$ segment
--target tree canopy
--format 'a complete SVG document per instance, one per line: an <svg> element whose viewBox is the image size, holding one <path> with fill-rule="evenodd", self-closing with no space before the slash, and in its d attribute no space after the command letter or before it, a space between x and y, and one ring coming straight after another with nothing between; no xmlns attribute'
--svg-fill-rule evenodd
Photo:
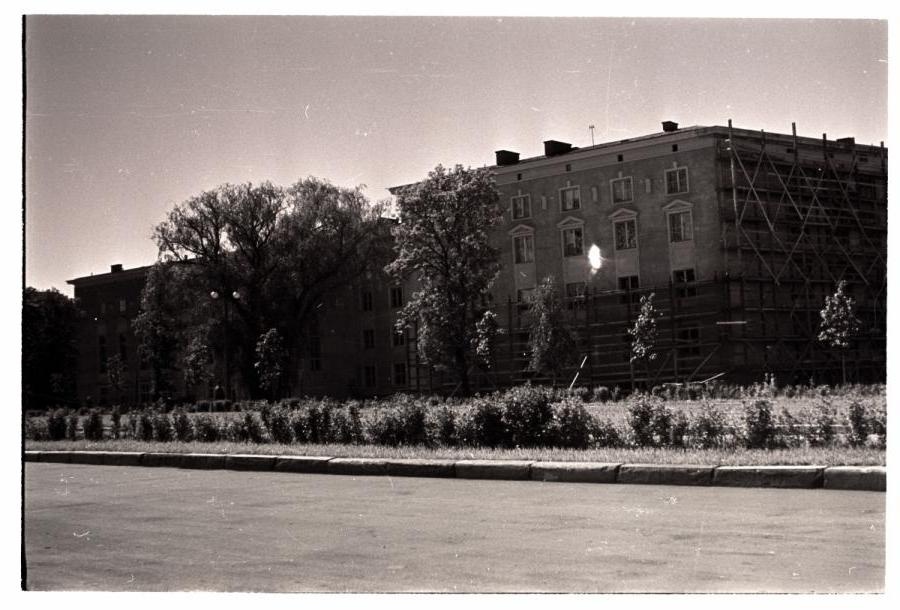
<svg viewBox="0 0 900 610"><path fill-rule="evenodd" d="M316 178L307 178L285 188L268 182L259 184L223 185L179 203L153 231L160 255L156 266L167 269L152 273L142 300L144 322L137 329L149 358L168 365L171 361L168 340L176 334L181 355L205 353L207 346L222 346L227 338L231 360L252 397L263 395L256 366L256 344L265 332L277 328L287 350L298 357L304 350L305 332L321 301L366 272L384 264L388 233L381 218L382 205L370 203L360 188L344 188ZM189 341L197 350L185 350ZM187 309L177 300L189 301Z"/></svg>
<svg viewBox="0 0 900 610"><path fill-rule="evenodd" d="M576 341L566 318L564 306L553 276L547 276L529 298L530 344L531 355L528 367L537 372L548 373L555 377L576 360Z"/></svg>
<svg viewBox="0 0 900 610"><path fill-rule="evenodd" d="M28 286L23 292L22 331L22 374L23 408L40 409L72 403L75 399L77 360L77 326L78 310L74 300L54 289L42 291Z"/></svg>
<svg viewBox="0 0 900 610"><path fill-rule="evenodd" d="M449 170L439 165L422 182L402 188L396 193L399 222L393 229L395 260L385 268L398 282L411 279L418 285L399 316L398 327L416 326L419 355L428 365L454 371L464 393L470 392L470 368L484 361L478 354L490 354L489 337L483 336L496 328L488 306L489 290L499 271L498 251L490 245L490 229L500 221L502 214L492 174L486 169L468 169L458 165Z"/></svg>

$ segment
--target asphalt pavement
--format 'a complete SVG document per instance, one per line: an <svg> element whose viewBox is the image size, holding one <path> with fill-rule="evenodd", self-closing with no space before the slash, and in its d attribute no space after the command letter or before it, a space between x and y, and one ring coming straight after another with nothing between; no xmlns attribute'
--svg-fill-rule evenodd
<svg viewBox="0 0 900 610"><path fill-rule="evenodd" d="M884 590L885 542L885 494L817 489L726 488L378 477L25 463L25 544L28 589L37 590L179 591L524 592L879 592Z"/></svg>

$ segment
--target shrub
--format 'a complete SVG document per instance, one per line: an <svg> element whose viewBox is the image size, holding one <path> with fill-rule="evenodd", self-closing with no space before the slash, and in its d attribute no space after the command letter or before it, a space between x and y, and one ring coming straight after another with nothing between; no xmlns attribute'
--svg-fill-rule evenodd
<svg viewBox="0 0 900 610"><path fill-rule="evenodd" d="M603 386L599 386L594 389L594 399L602 403L606 403L612 399L612 395L608 387Z"/></svg>
<svg viewBox="0 0 900 610"><path fill-rule="evenodd" d="M215 418L207 414L198 414L194 419L195 437L197 441L204 442L217 442L221 437L220 429Z"/></svg>
<svg viewBox="0 0 900 610"><path fill-rule="evenodd" d="M744 442L746 447L751 449L770 448L776 445L776 428L771 403L767 400L761 399L753 402L749 406L745 404L744 419Z"/></svg>
<svg viewBox="0 0 900 610"><path fill-rule="evenodd" d="M29 417L25 423L25 437L26 439L38 441L49 440L48 423L39 418L35 417Z"/></svg>
<svg viewBox="0 0 900 610"><path fill-rule="evenodd" d="M77 436L77 432L78 418L75 413L70 413L66 418L66 426L65 435L66 439L72 441L76 440Z"/></svg>
<svg viewBox="0 0 900 610"><path fill-rule="evenodd" d="M149 410L145 409L140 412L137 418L136 427L136 432L135 437L142 441L148 442L152 441L154 437L153 422L153 418Z"/></svg>
<svg viewBox="0 0 900 610"><path fill-rule="evenodd" d="M119 405L117 405L112 409L111 416L111 422L110 435L112 439L119 439L121 435L121 409Z"/></svg>
<svg viewBox="0 0 900 610"><path fill-rule="evenodd" d="M816 405L809 417L806 436L811 446L825 446L833 443L835 436L835 412L829 400L820 400Z"/></svg>
<svg viewBox="0 0 900 610"><path fill-rule="evenodd" d="M169 442L173 440L174 434L172 423L168 415L163 412L158 412L153 413L152 420L152 426L153 440L160 442Z"/></svg>
<svg viewBox="0 0 900 610"><path fill-rule="evenodd" d="M475 398L468 419L464 425L464 443L473 446L484 446L494 448L505 444L507 437L504 424L503 411L491 398Z"/></svg>
<svg viewBox="0 0 900 610"><path fill-rule="evenodd" d="M308 442L315 443L322 442L324 435L322 430L321 417L321 413L318 406L314 404L309 406L307 411L306 426L306 438Z"/></svg>
<svg viewBox="0 0 900 610"><path fill-rule="evenodd" d="M101 441L103 438L103 421L101 412L97 409L92 409L87 417L82 420L82 426L85 439L91 441Z"/></svg>
<svg viewBox="0 0 900 610"><path fill-rule="evenodd" d="M175 439L181 442L191 442L194 438L194 434L193 425L189 416L183 409L176 409L173 414L173 421L174 435Z"/></svg>
<svg viewBox="0 0 900 610"><path fill-rule="evenodd" d="M572 399L568 399L551 405L553 416L551 434L547 436L553 439L551 445L565 448L584 449L588 448L592 443L595 424L594 419L583 405Z"/></svg>
<svg viewBox="0 0 900 610"><path fill-rule="evenodd" d="M848 422L850 429L848 440L852 446L860 446L868 444L883 445L886 441L886 409L883 402L878 408L869 402L862 402L854 399L848 407ZM870 435L875 435L877 442L870 442Z"/></svg>
<svg viewBox="0 0 900 610"><path fill-rule="evenodd" d="M66 421L65 411L61 409L53 410L48 416L47 421L47 432L49 440L55 441L62 440L66 437L67 422Z"/></svg>
<svg viewBox="0 0 900 610"><path fill-rule="evenodd" d="M351 401L347 407L350 443L357 444L364 442L363 426L361 419L359 402Z"/></svg>
<svg viewBox="0 0 900 610"><path fill-rule="evenodd" d="M598 447L604 447L615 448L624 446L625 444L621 434L614 424L608 420L594 420L591 432L592 444Z"/></svg>
<svg viewBox="0 0 900 610"><path fill-rule="evenodd" d="M690 423L689 419L682 411L678 410L673 413L670 420L671 424L669 431L668 445L680 447L688 447L690 443Z"/></svg>
<svg viewBox="0 0 900 610"><path fill-rule="evenodd" d="M372 443L396 447L404 443L404 423L399 410L395 407L386 407L375 413L368 423L367 435Z"/></svg>
<svg viewBox="0 0 900 610"><path fill-rule="evenodd" d="M457 428L456 415L452 410L444 406L437 412L437 439L440 444L444 446L456 446L459 442L459 438Z"/></svg>
<svg viewBox="0 0 900 610"><path fill-rule="evenodd" d="M305 443L309 441L308 416L299 410L294 410L290 412L289 421L292 432L295 442L301 443Z"/></svg>
<svg viewBox="0 0 900 610"><path fill-rule="evenodd" d="M785 408L783 408L778 418L779 440L777 444L782 446L791 447L798 447L806 445L809 442L806 428L801 422L801 420L809 421L810 418L805 416L801 413L800 416L795 416Z"/></svg>
<svg viewBox="0 0 900 610"><path fill-rule="evenodd" d="M294 438L290 420L289 413L284 407L280 406L270 410L266 424L269 434L274 442L284 444L289 444L293 442Z"/></svg>
<svg viewBox="0 0 900 610"><path fill-rule="evenodd" d="M705 402L693 416L690 428L691 443L694 448L707 449L721 447L724 443L724 437L727 431L727 423L724 413L713 403Z"/></svg>
<svg viewBox="0 0 900 610"><path fill-rule="evenodd" d="M672 423L672 413L660 399L642 395L633 400L628 409L629 422L635 442L638 446L645 447L667 445L670 441L670 435Z"/></svg>
<svg viewBox="0 0 900 610"><path fill-rule="evenodd" d="M414 401L404 406L401 411L401 416L403 424L403 428L404 444L411 445L429 445L426 422L426 410L423 404L418 401Z"/></svg>
<svg viewBox="0 0 900 610"><path fill-rule="evenodd" d="M502 425L508 435L508 441L512 446L527 447L545 446L552 443L551 424L554 415L548 391L540 387L522 386L510 389L497 397L502 406Z"/></svg>

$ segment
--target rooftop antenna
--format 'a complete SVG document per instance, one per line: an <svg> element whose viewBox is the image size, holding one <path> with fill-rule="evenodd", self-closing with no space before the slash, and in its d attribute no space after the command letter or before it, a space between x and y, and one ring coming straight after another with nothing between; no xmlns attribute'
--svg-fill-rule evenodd
<svg viewBox="0 0 900 610"><path fill-rule="evenodd" d="M591 136L592 146L594 146L594 133L595 125L592 124L588 126L591 133Z"/></svg>

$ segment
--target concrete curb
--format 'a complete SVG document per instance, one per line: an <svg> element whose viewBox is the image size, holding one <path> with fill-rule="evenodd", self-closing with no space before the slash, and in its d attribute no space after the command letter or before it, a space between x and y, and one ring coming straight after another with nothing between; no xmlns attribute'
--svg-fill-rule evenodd
<svg viewBox="0 0 900 610"><path fill-rule="evenodd" d="M455 466L456 462L451 460L407 459L387 459L386 463L387 475L393 476L431 477L444 478L456 478Z"/></svg>
<svg viewBox="0 0 900 610"><path fill-rule="evenodd" d="M709 465L664 465L642 464L623 464L618 470L617 482L627 484L687 485L699 485L704 486L711 485L713 481L713 473L717 467Z"/></svg>
<svg viewBox="0 0 900 610"><path fill-rule="evenodd" d="M733 466L722 466L715 469L713 479L714 485L723 486L752 487L809 488L815 488L822 487L825 467L816 466L765 466L755 467Z"/></svg>
<svg viewBox="0 0 900 610"><path fill-rule="evenodd" d="M513 460L459 460L336 458L321 456L284 456L249 454L188 454L153 452L149 453L96 451L24 451L23 458L25 462L164 467L353 475L358 476L395 476L559 482L677 485L705 485L737 487L812 488L882 492L886 491L887 471L884 466L730 466L627 464L588 462L565 462Z"/></svg>
<svg viewBox="0 0 900 610"><path fill-rule="evenodd" d="M878 491L882 492L886 491L886 467L831 467L825 468L823 486L827 489L852 490Z"/></svg>
<svg viewBox="0 0 900 610"><path fill-rule="evenodd" d="M322 474L326 473L327 467L327 463L334 458L329 457L307 456L277 456L274 466L274 470L280 472L307 473L315 473Z"/></svg>
<svg viewBox="0 0 900 610"><path fill-rule="evenodd" d="M382 459L362 458L335 458L328 461L326 471L330 474L335 474L361 476L377 476L387 474L386 461Z"/></svg>
<svg viewBox="0 0 900 610"><path fill-rule="evenodd" d="M531 478L536 481L555 482L613 483L617 482L617 473L621 464L613 463L587 462L533 462L531 468Z"/></svg>
<svg viewBox="0 0 900 610"><path fill-rule="evenodd" d="M456 478L479 479L524 480L530 479L532 462L513 460L504 461L480 460L462 460L455 463Z"/></svg>

